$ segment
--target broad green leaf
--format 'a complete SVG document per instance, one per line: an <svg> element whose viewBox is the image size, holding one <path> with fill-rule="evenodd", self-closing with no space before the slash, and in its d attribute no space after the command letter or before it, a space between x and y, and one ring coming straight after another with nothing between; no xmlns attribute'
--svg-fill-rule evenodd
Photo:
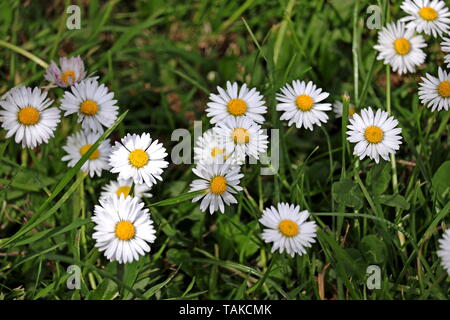
<svg viewBox="0 0 450 320"><path fill-rule="evenodd" d="M387 189L389 185L391 179L390 172L390 168L388 164L383 162L372 167L369 171L367 175L366 181L366 185L369 186L373 194L380 194L384 193Z"/></svg>
<svg viewBox="0 0 450 320"><path fill-rule="evenodd" d="M333 197L336 202L352 208L359 209L363 206L363 197L358 185L353 181L349 178L345 178L340 181L333 183L332 187L332 191Z"/></svg>
<svg viewBox="0 0 450 320"><path fill-rule="evenodd" d="M435 192L440 195L443 196L447 195L446 196L447 200L449 198L450 188L450 161L446 161L440 166L433 176L432 181L432 186Z"/></svg>
<svg viewBox="0 0 450 320"><path fill-rule="evenodd" d="M375 197L375 201L388 206L400 208L406 210L410 209L410 205L408 201L402 196L398 194L394 195L382 195Z"/></svg>
<svg viewBox="0 0 450 320"><path fill-rule="evenodd" d="M368 264L381 264L385 262L387 257L387 251L386 244L375 235L368 235L364 236L360 242L358 247Z"/></svg>

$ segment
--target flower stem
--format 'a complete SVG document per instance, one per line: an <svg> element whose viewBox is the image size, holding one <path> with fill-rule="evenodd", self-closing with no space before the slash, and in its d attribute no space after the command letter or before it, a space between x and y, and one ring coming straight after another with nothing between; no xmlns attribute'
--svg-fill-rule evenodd
<svg viewBox="0 0 450 320"><path fill-rule="evenodd" d="M38 57L27 51L17 46L7 42L0 40L0 46L2 46L12 50L28 58L45 69L47 69L49 65L44 61Z"/></svg>

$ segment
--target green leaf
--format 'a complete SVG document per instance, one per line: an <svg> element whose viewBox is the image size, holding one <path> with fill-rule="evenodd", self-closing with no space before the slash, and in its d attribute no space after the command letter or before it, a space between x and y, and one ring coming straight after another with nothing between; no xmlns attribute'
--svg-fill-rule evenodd
<svg viewBox="0 0 450 320"><path fill-rule="evenodd" d="M333 197L336 202L352 208L359 209L362 207L363 203L362 193L361 192L358 185L353 181L349 178L343 178L341 181L333 183L332 187L332 191Z"/></svg>
<svg viewBox="0 0 450 320"><path fill-rule="evenodd" d="M380 264L385 262L387 255L387 249L385 243L381 240L375 235L368 235L363 237L358 247L368 264Z"/></svg>
<svg viewBox="0 0 450 320"><path fill-rule="evenodd" d="M166 206L178 204L185 201L189 200L195 197L200 195L206 191L202 190L198 190L200 191L196 191L183 194L176 197L157 202L152 204L150 202L149 206L151 207Z"/></svg>
<svg viewBox="0 0 450 320"><path fill-rule="evenodd" d="M396 195L380 195L375 197L375 201L388 206L400 208L406 210L410 209L410 205L408 201L402 196L398 194L394 194Z"/></svg>
<svg viewBox="0 0 450 320"><path fill-rule="evenodd" d="M381 163L376 165L370 169L367 175L366 181L366 185L369 186L373 194L380 194L384 193L387 189L389 185L391 177L390 176L390 166L385 163Z"/></svg>
<svg viewBox="0 0 450 320"><path fill-rule="evenodd" d="M16 246L27 245L25 244L33 243L45 237L46 240L50 238L77 228L90 222L92 220L88 219L84 219L80 220L77 220L68 225L64 227L55 228L45 230L37 233L33 235L15 243Z"/></svg>
<svg viewBox="0 0 450 320"><path fill-rule="evenodd" d="M113 281L109 279L104 279L100 284L95 290L90 292L89 296L85 299L90 300L111 300L117 294L118 290L118 285Z"/></svg>
<svg viewBox="0 0 450 320"><path fill-rule="evenodd" d="M435 192L439 195L444 196L447 192L447 198L449 193L450 185L450 161L446 161L440 166L433 176L432 181L432 186Z"/></svg>

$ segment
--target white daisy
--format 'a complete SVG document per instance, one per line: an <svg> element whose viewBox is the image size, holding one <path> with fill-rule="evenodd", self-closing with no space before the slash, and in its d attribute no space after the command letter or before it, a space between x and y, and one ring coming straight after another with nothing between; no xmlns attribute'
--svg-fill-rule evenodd
<svg viewBox="0 0 450 320"><path fill-rule="evenodd" d="M225 149L225 145L222 141L221 143L220 140L214 132L214 131L210 129L204 132L202 136L197 139L196 144L194 148L194 157L195 163L203 162L211 164L212 163L224 163L229 156L229 152Z"/></svg>
<svg viewBox="0 0 450 320"><path fill-rule="evenodd" d="M150 246L146 243L153 243L156 238L152 220L150 218L148 209L144 207L144 203L139 201L136 197L125 197L122 195L119 197L111 197L107 199L100 199L100 205L96 205L92 219L95 224L93 236L96 242L95 246L101 251L103 251L107 259L121 263L130 263L142 256L147 252L150 252Z"/></svg>
<svg viewBox="0 0 450 320"><path fill-rule="evenodd" d="M68 161L68 166L73 168L81 158L91 147L98 139L101 135L91 132L85 132L81 130L67 138L67 144L63 148L68 154L62 157L62 161ZM111 145L108 139L100 143L99 147L95 150L81 168L81 170L87 173L92 177L96 174L100 177L103 170L108 170L110 167L108 163L108 158L111 151Z"/></svg>
<svg viewBox="0 0 450 320"><path fill-rule="evenodd" d="M225 121L221 122L213 129L214 133L221 143L221 144L225 146L226 153L232 155L231 161L235 161L239 164L245 161L245 156L250 156L256 159L259 159L259 155L267 150L268 141L268 137L261 128L261 126L246 118L242 118L234 119L232 118Z"/></svg>
<svg viewBox="0 0 450 320"><path fill-rule="evenodd" d="M78 122L81 122L83 130L91 130L95 132L103 133L104 130L102 126L109 128L117 118L118 111L117 100L114 100L114 92L108 92L107 87L103 84L99 84L96 79L90 78L75 84L70 87L71 92L65 91L61 104L61 109L65 111L65 116L75 113L78 115Z"/></svg>
<svg viewBox="0 0 450 320"><path fill-rule="evenodd" d="M102 192L100 196L101 198L105 199L109 197L120 197L120 195L124 195L127 198L130 193L133 186L134 197L140 198L144 197L149 198L153 197L151 193L147 192L151 190L147 185L143 184L133 184L133 180L131 179L118 179L114 181L110 181L107 185L102 186Z"/></svg>
<svg viewBox="0 0 450 320"><path fill-rule="evenodd" d="M161 176L163 169L167 167L169 163L163 160L167 155L166 150L158 140L152 140L149 133L145 133L140 136L135 134L127 134L120 142L116 142L110 156L109 162L112 167L111 172L118 173L120 179L128 179L132 178L136 185L145 183L148 187L152 187L158 180L163 181Z"/></svg>
<svg viewBox="0 0 450 320"><path fill-rule="evenodd" d="M343 102L338 100L336 100L333 104L333 112L335 113L335 117L337 118L341 118L343 113ZM356 108L353 104L349 104L348 112L349 118L353 116L356 112Z"/></svg>
<svg viewBox="0 0 450 320"><path fill-rule="evenodd" d="M227 89L225 91L222 87L217 87L219 94L210 94L210 98L211 102L207 103L207 109L206 107L207 116L211 118L210 122L213 124L232 118L238 118L245 117L250 119L257 123L263 123L264 119L263 114L267 113L267 108L263 99L263 96L254 88L249 90L244 83L240 89L238 89L238 83L230 83L228 80L226 84Z"/></svg>
<svg viewBox="0 0 450 320"><path fill-rule="evenodd" d="M38 88L30 89L32 88L20 86L12 89L0 98L0 105L3 109L0 109L0 119L3 128L7 131L6 138L9 138L15 135L15 143L22 143L22 147L34 148L42 143L47 143L50 138L54 136L54 132L60 120L60 111L56 108L48 108L54 102L47 98L47 93Z"/></svg>
<svg viewBox="0 0 450 320"><path fill-rule="evenodd" d="M421 35L415 35L413 29L406 29L405 24L400 22L395 23L390 23L378 33L378 44L373 47L380 52L376 59L380 60L384 60L384 64L389 64L392 68L394 72L398 72L400 75L409 72L415 72L416 67L425 61L426 55L421 49L427 46L424 39Z"/></svg>
<svg viewBox="0 0 450 320"><path fill-rule="evenodd" d="M450 38L443 38L443 42L441 42L441 50L446 53L448 53L449 54L445 55L444 62L448 64L447 67L448 68L450 68Z"/></svg>
<svg viewBox="0 0 450 320"><path fill-rule="evenodd" d="M293 257L295 254L302 255L306 253L306 248L311 247L311 244L316 242L316 223L313 221L306 221L311 214L306 210L300 212L300 206L286 203L279 203L276 209L274 206L264 209L262 217L258 220L266 227L263 232L262 237L266 243L273 243L272 252L279 250L280 254L285 251Z"/></svg>
<svg viewBox="0 0 450 320"><path fill-rule="evenodd" d="M450 276L450 229L447 229L444 233L442 237L439 241L440 246L440 250L437 251L437 255L439 256L441 260L441 264Z"/></svg>
<svg viewBox="0 0 450 320"><path fill-rule="evenodd" d="M86 73L83 61L80 56L68 58L66 57L60 57L60 68L53 60L50 64L46 71L45 78L48 81L55 84L60 87L67 87L72 85L82 80L86 77Z"/></svg>
<svg viewBox="0 0 450 320"><path fill-rule="evenodd" d="M237 203L236 198L232 195L243 189L239 186L240 180L244 175L240 173L240 167L231 165L229 162L222 164L206 164L200 163L192 170L197 176L201 178L193 181L190 186L190 192L204 190L205 193L193 198L192 202L196 202L202 199L200 206L201 211L205 211L209 208L211 214L219 209L223 214L225 209L224 204L228 205Z"/></svg>
<svg viewBox="0 0 450 320"><path fill-rule="evenodd" d="M442 36L443 33L448 33L450 29L450 13L444 1L438 0L406 0L402 2L401 8L410 15L399 20L406 23L406 27L412 29L419 33L423 32L428 35L433 35L433 37Z"/></svg>
<svg viewBox="0 0 450 320"><path fill-rule="evenodd" d="M276 99L279 102L276 107L276 111L284 111L280 119L283 120L289 120L288 127L295 123L297 128L301 128L302 126L312 131L314 125L321 126L321 122L326 123L328 119L328 116L325 111L329 111L332 109L330 103L319 103L329 96L329 93L324 92L314 84L311 81L307 83L303 81L293 80L292 85L286 84L281 90L282 93L278 93Z"/></svg>
<svg viewBox="0 0 450 320"><path fill-rule="evenodd" d="M448 110L450 103L450 73L445 72L444 70L439 67L438 72L438 78L435 77L427 73L426 77L422 77L422 81L424 81L420 83L419 93L419 97L422 103L424 104L433 111L440 111L443 109Z"/></svg>
<svg viewBox="0 0 450 320"><path fill-rule="evenodd" d="M389 161L389 153L395 154L396 150L398 150L401 143L401 128L397 128L398 122L393 116L389 117L388 113L379 109L374 113L370 107L362 110L360 114L355 114L350 120L350 125L346 126L350 129L347 133L349 142L356 143L353 154L358 156L361 160L366 156L374 160L378 164L380 155L385 160Z"/></svg>

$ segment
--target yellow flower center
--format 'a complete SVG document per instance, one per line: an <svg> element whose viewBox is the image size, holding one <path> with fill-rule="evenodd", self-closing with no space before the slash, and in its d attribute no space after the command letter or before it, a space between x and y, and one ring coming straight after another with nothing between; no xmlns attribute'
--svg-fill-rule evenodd
<svg viewBox="0 0 450 320"><path fill-rule="evenodd" d="M297 96L296 100L296 104L297 108L304 112L311 110L314 104L314 102L312 98L308 95L304 94Z"/></svg>
<svg viewBox="0 0 450 320"><path fill-rule="evenodd" d="M121 186L117 189L116 193L119 198L122 194L123 194L125 198L130 194L131 190L131 186Z"/></svg>
<svg viewBox="0 0 450 320"><path fill-rule="evenodd" d="M39 122L40 118L40 114L38 110L36 108L29 106L22 108L18 113L18 120L21 124L26 125L34 125Z"/></svg>
<svg viewBox="0 0 450 320"><path fill-rule="evenodd" d="M120 239L120 240L127 241L131 239L135 236L135 228L133 224L131 222L127 221L121 221L116 224L115 231L116 237Z"/></svg>
<svg viewBox="0 0 450 320"><path fill-rule="evenodd" d="M247 109L247 105L245 101L241 99L237 98L230 100L227 105L227 109L229 113L235 116L241 116L246 113Z"/></svg>
<svg viewBox="0 0 450 320"><path fill-rule="evenodd" d="M214 158L219 155L223 154L225 150L223 148L219 148L215 147L211 149L211 156Z"/></svg>
<svg viewBox="0 0 450 320"><path fill-rule="evenodd" d="M442 82L438 85L438 92L441 97L445 98L449 98L450 96L450 81L447 80Z"/></svg>
<svg viewBox="0 0 450 320"><path fill-rule="evenodd" d="M411 48L411 44L408 39L403 38L399 38L394 41L394 47L397 54L402 55L406 55L410 52Z"/></svg>
<svg viewBox="0 0 450 320"><path fill-rule="evenodd" d="M383 139L384 134L381 128L380 128L376 126L371 126L367 127L364 134L365 138L369 143L374 144L380 143Z"/></svg>
<svg viewBox="0 0 450 320"><path fill-rule="evenodd" d="M74 71L70 70L66 70L61 76L61 80L66 84L69 84L75 82L76 78ZM71 80L68 79L71 78Z"/></svg>
<svg viewBox="0 0 450 320"><path fill-rule="evenodd" d="M144 150L140 149L136 149L136 150L131 151L128 158L131 165L137 168L141 168L145 166L148 163L149 159L148 155Z"/></svg>
<svg viewBox="0 0 450 320"><path fill-rule="evenodd" d="M91 100L86 100L80 104L80 112L86 115L87 115L91 116L96 114L98 112L99 108L98 104L95 101Z"/></svg>
<svg viewBox="0 0 450 320"><path fill-rule="evenodd" d="M418 12L421 18L427 21L433 21L437 19L438 17L438 12L434 9L430 7L423 7Z"/></svg>
<svg viewBox="0 0 450 320"><path fill-rule="evenodd" d="M299 227L297 223L291 220L287 219L280 221L279 225L278 226L279 231L285 236L288 237L293 237L297 235L299 231Z"/></svg>
<svg viewBox="0 0 450 320"><path fill-rule="evenodd" d="M249 143L250 137L249 131L244 128L237 128L233 130L232 134L232 138L235 143L240 144L244 144Z"/></svg>
<svg viewBox="0 0 450 320"><path fill-rule="evenodd" d="M90 144L86 144L80 148L80 152L81 156L82 156L90 149L92 145ZM98 149L96 149L91 155L89 158L89 160L94 160L99 158L100 154L100 153Z"/></svg>
<svg viewBox="0 0 450 320"><path fill-rule="evenodd" d="M213 194L220 195L224 193L226 191L227 187L227 180L222 176L216 176L210 180L210 189Z"/></svg>

